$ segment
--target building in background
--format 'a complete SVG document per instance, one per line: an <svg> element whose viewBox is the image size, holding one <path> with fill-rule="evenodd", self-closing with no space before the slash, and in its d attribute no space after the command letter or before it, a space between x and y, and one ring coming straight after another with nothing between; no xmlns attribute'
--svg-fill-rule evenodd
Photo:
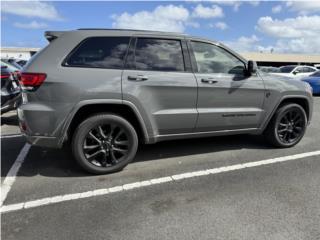
<svg viewBox="0 0 320 240"><path fill-rule="evenodd" d="M39 52L40 48L29 48L11 47L2 47L1 50L1 58L5 58L7 59L11 58L25 60L29 60L33 54L34 55L38 50Z"/></svg>
<svg viewBox="0 0 320 240"><path fill-rule="evenodd" d="M252 60L257 62L258 66L265 66L280 67L286 65L303 65L320 66L320 55L316 55L296 54L289 54L267 53L258 53L254 52L254 53L250 52L252 53L242 53L241 55L247 59Z"/></svg>

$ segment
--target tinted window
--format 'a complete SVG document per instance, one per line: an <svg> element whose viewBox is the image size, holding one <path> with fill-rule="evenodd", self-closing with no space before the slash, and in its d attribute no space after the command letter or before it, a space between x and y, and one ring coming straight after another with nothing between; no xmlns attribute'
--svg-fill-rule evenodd
<svg viewBox="0 0 320 240"><path fill-rule="evenodd" d="M285 67L280 67L280 72L283 73L291 73L295 67L296 66L283 66Z"/></svg>
<svg viewBox="0 0 320 240"><path fill-rule="evenodd" d="M129 37L94 37L86 40L70 55L65 63L66 66L86 67L107 68L114 68L116 69L123 68L123 62L127 49L129 42Z"/></svg>
<svg viewBox="0 0 320 240"><path fill-rule="evenodd" d="M141 38L137 40L135 52L134 60L134 68L140 70L145 70L168 71L184 71L184 61L182 52L181 43L179 40L152 39Z"/></svg>
<svg viewBox="0 0 320 240"><path fill-rule="evenodd" d="M304 72L315 72L316 70L312 68L308 67L304 67L305 71L304 69Z"/></svg>
<svg viewBox="0 0 320 240"><path fill-rule="evenodd" d="M196 42L192 42L192 46L196 61L198 70L198 72L203 73L214 73L237 74L243 74L245 67L244 63L230 53L223 49L219 47L212 44L206 43Z"/></svg>

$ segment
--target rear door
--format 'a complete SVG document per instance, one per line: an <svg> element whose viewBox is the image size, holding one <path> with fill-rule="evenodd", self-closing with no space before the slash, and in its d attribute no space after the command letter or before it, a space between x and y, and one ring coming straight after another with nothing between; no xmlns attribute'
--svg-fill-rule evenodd
<svg viewBox="0 0 320 240"><path fill-rule="evenodd" d="M184 39L174 38L141 36L137 36L131 40L130 48L127 57L126 65L122 77L122 84L123 100L133 103L139 110L142 115L150 121L151 126L149 130L155 136L160 135L184 133L192 132L195 126L197 115L196 105L197 99L197 82L191 70L191 65L188 56L186 43Z"/></svg>
<svg viewBox="0 0 320 240"><path fill-rule="evenodd" d="M251 76L246 76L244 70L246 66L244 61L224 48L209 42L194 41L190 41L189 45L192 50L192 56L195 73L199 85L198 96L198 101L197 108L199 113L199 117L197 122L196 131L209 131L232 130L254 128L258 128L263 114L264 86L262 79L256 74Z"/></svg>

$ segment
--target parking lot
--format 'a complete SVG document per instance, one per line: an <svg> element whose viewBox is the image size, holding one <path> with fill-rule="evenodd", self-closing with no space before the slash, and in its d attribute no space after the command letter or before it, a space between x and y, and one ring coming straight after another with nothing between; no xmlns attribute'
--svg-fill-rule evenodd
<svg viewBox="0 0 320 240"><path fill-rule="evenodd" d="M95 176L86 174L75 163L67 149L59 150L34 147L29 148L24 139L19 133L15 112L2 115L1 183L9 182L8 191L2 210L2 239L319 239L320 235L320 133L320 97L314 97L314 116L305 136L297 146L287 149L275 149L266 145L262 137L245 135L164 142L153 145L141 146L135 161L127 166L123 171L111 175ZM14 179L13 168L17 167L17 162L22 164Z"/></svg>

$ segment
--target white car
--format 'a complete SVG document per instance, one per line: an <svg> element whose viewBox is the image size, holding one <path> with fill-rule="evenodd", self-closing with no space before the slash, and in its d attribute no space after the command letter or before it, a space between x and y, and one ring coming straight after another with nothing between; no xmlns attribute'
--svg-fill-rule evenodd
<svg viewBox="0 0 320 240"><path fill-rule="evenodd" d="M289 77L293 78L298 79L305 77L307 77L312 74L318 70L317 68L311 66L299 65L288 65L279 68L280 71L279 72L269 73L271 74Z"/></svg>

